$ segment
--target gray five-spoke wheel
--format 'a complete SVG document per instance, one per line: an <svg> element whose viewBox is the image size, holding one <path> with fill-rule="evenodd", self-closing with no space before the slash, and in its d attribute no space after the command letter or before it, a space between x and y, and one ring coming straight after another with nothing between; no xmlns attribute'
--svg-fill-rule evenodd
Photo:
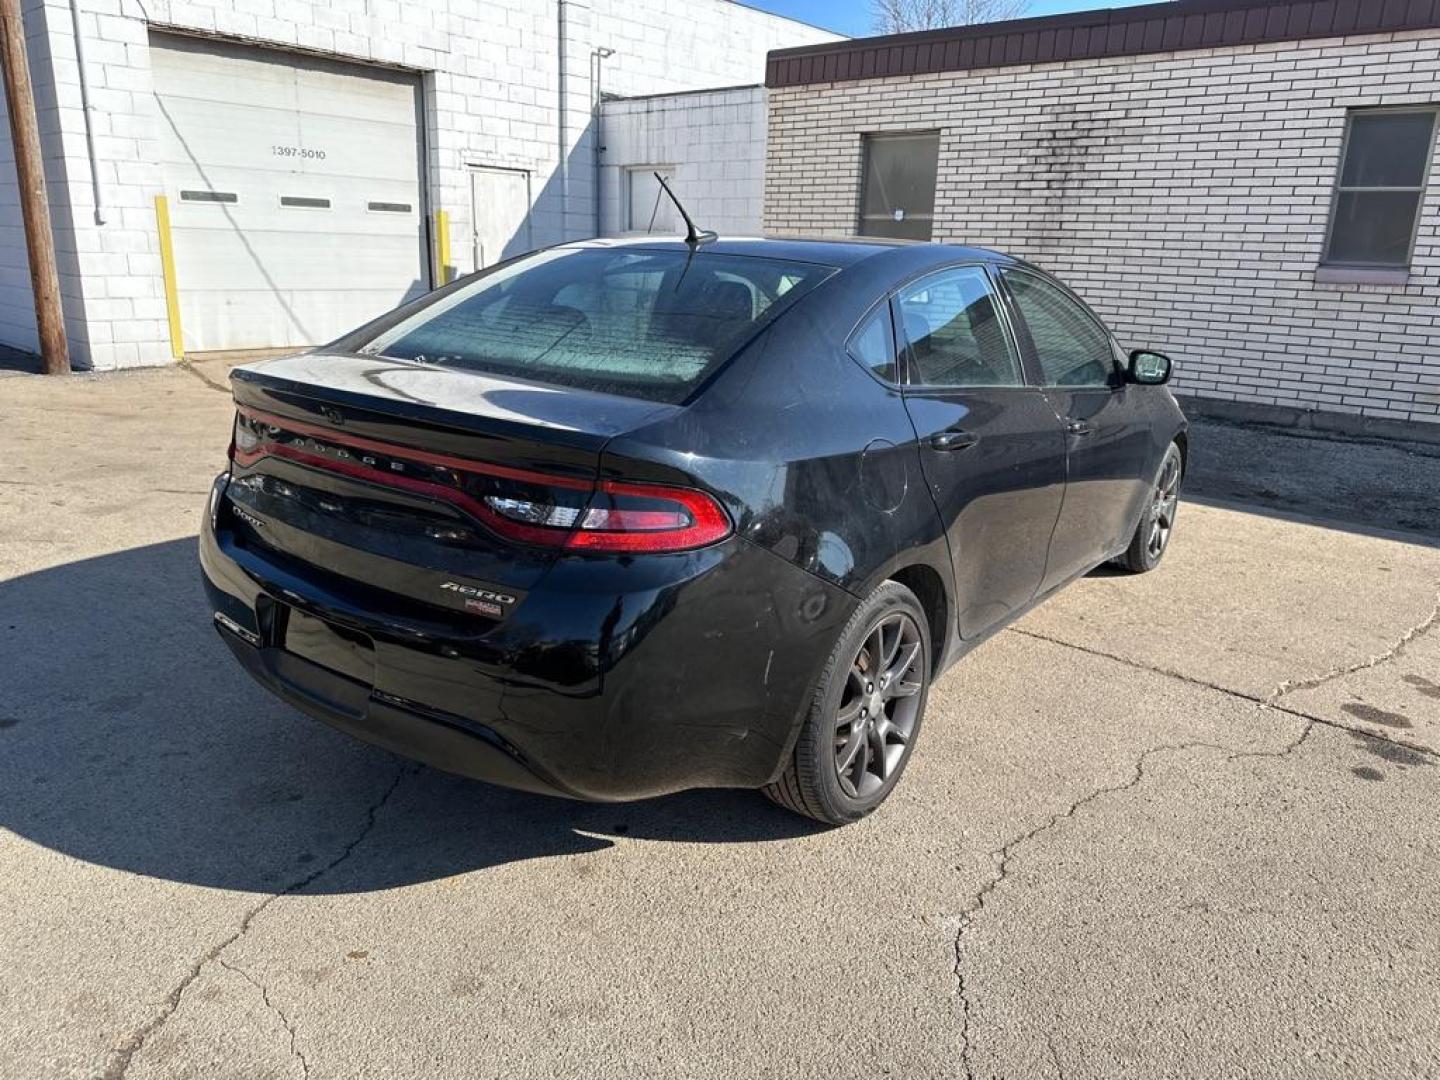
<svg viewBox="0 0 1440 1080"><path fill-rule="evenodd" d="M834 738L835 766L842 791L852 798L866 798L887 784L904 757L919 716L919 693L923 686L922 639L918 625L907 612L892 612L874 626L853 658L835 719Z"/></svg>
<svg viewBox="0 0 1440 1080"><path fill-rule="evenodd" d="M1174 524L1178 502L1178 495L1181 476L1181 462L1178 452L1172 451L1166 457L1152 497L1150 512L1150 530L1146 542L1147 551L1151 559L1158 559L1163 553L1168 543Z"/></svg>

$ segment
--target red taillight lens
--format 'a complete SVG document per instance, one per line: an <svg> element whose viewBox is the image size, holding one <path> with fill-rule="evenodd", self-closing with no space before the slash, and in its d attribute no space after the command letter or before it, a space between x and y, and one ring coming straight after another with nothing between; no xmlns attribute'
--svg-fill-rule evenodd
<svg viewBox="0 0 1440 1080"><path fill-rule="evenodd" d="M565 546L572 549L619 552L656 552L688 550L708 545L728 536L731 530L727 514L711 496L697 490L660 485L603 480L575 530L570 533Z"/></svg>
<svg viewBox="0 0 1440 1080"><path fill-rule="evenodd" d="M694 489L657 484L609 480L595 482L472 461L373 441L244 408L238 412L230 456L236 464L246 468L271 455L369 482L446 501L489 526L497 534L522 543L588 552L655 553L687 551L714 543L731 534L730 518L710 495Z"/></svg>

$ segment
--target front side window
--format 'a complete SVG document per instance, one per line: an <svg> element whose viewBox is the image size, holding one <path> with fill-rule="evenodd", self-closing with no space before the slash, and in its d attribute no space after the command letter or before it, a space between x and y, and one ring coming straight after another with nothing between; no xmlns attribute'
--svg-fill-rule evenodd
<svg viewBox="0 0 1440 1080"><path fill-rule="evenodd" d="M910 383L937 387L1014 387L1024 385L1019 360L1008 331L999 314L999 306L989 278L981 267L971 266L943 270L903 287L897 298L903 333L910 355Z"/></svg>
<svg viewBox="0 0 1440 1080"><path fill-rule="evenodd" d="M1426 185L1436 126L1435 109L1415 110L1361 110L1350 114L1325 259L1326 264L1396 269L1407 267L1411 261L1417 222Z"/></svg>
<svg viewBox="0 0 1440 1080"><path fill-rule="evenodd" d="M760 330L833 273L832 267L773 259L678 251L550 249L512 262L429 305L367 343L361 351L389 357L677 404Z"/></svg>
<svg viewBox="0 0 1440 1080"><path fill-rule="evenodd" d="M927 241L931 239L936 183L939 137L937 133L866 136L864 140L864 170L859 227L860 235Z"/></svg>
<svg viewBox="0 0 1440 1080"><path fill-rule="evenodd" d="M1004 270L1002 276L1028 331L1047 386L1076 387L1109 385L1115 370L1115 354L1109 335L1084 308L1057 286L1036 275L1021 271Z"/></svg>

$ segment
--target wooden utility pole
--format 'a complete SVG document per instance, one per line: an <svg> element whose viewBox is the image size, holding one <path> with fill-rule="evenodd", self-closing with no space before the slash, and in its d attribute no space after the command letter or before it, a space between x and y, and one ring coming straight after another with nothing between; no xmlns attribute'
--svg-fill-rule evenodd
<svg viewBox="0 0 1440 1080"><path fill-rule="evenodd" d="M37 120L27 54L20 0L0 0L0 72L3 76L15 161L44 371L48 374L68 374L70 368Z"/></svg>

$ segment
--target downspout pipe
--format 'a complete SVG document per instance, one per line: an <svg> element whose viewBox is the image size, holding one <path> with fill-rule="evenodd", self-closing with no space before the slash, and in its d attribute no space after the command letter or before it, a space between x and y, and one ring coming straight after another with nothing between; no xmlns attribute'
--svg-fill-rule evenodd
<svg viewBox="0 0 1440 1080"><path fill-rule="evenodd" d="M568 214L570 206L570 174L568 148L567 105L567 87L569 75L567 42L569 29L567 11L567 0L557 0L557 51L558 73L557 147L559 158L561 196L562 204L560 210L560 243L568 240Z"/></svg>
<svg viewBox="0 0 1440 1080"><path fill-rule="evenodd" d="M591 129L593 176L593 230L596 237L602 236L602 183L603 167L602 156L604 148L602 134L603 121L602 114L602 67L604 60L614 55L614 49L600 47L593 50L591 54L592 116Z"/></svg>
<svg viewBox="0 0 1440 1080"><path fill-rule="evenodd" d="M92 184L95 224L104 225L106 220L102 185L99 177L94 137L93 109L84 51L84 38L78 0L69 0L83 116L88 162Z"/></svg>

